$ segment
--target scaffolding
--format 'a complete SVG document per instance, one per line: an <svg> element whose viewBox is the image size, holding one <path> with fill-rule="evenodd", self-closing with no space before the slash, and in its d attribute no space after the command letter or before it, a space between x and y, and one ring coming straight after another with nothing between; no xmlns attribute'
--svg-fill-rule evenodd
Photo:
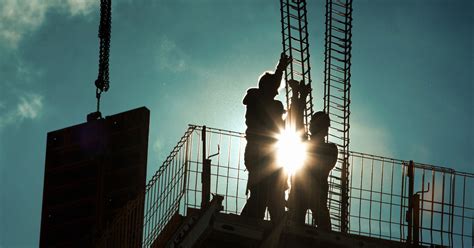
<svg viewBox="0 0 474 248"><path fill-rule="evenodd" d="M436 245L455 247L472 247L474 203L468 192L474 185L474 174L456 171L452 169L351 151L349 155L351 166L348 194L350 203L348 227L347 231L351 234L409 243L415 243L414 238L418 237L418 244L427 246ZM176 213L186 216L191 209L199 209L203 201L203 171L204 157L221 150L210 162L210 193L223 196L221 213L239 214L246 201L246 185L248 174L243 163L243 156L246 143L244 134L220 129L206 128L204 132L202 126L190 125L181 139L160 168L146 185L146 192L126 206L100 239L99 247L155 247L154 243L167 224ZM340 222L335 221L339 216L338 208L331 207L332 229L340 232ZM135 233L126 232L144 217L143 228ZM308 225L313 225L310 210L305 220ZM331 190L341 185L332 185Z"/></svg>

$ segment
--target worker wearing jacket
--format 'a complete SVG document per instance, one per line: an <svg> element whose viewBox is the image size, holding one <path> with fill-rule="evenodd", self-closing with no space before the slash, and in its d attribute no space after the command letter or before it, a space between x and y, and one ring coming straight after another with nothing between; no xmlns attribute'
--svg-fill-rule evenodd
<svg viewBox="0 0 474 248"><path fill-rule="evenodd" d="M250 193L250 196L240 215L254 218L263 219L267 206L272 221L278 221L283 215L285 211L285 197L284 193L287 188L287 177L283 169L276 165L276 148L277 136L284 127L283 115L285 112L283 105L280 101L274 99L278 93L278 89L282 78L283 71L292 60L287 55L282 54L275 73L266 72L259 78L259 87L249 89L243 100L243 104L246 105L246 135L247 143L244 157L245 165L249 173L247 189Z"/></svg>
<svg viewBox="0 0 474 248"><path fill-rule="evenodd" d="M328 182L330 171L334 168L337 161L338 153L337 145L333 143L326 143L324 139L328 135L328 131L330 124L329 116L323 112L317 112L312 116L310 124L310 139L307 143L307 156L305 164L300 170L296 172L292 179L291 190L289 197L290 218L295 222L301 224L305 224L305 217L307 209L311 209L315 224L320 228L326 230L331 230L331 225L329 211L327 204L329 187Z"/></svg>

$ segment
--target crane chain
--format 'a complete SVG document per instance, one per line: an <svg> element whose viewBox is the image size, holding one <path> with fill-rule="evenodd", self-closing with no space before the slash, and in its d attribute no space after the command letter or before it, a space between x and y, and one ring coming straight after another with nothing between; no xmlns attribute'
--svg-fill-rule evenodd
<svg viewBox="0 0 474 248"><path fill-rule="evenodd" d="M111 27L111 0L101 0L100 11L100 22L99 27L98 36L100 40L99 57L99 66L98 77L95 83L96 88L97 108L97 112L99 112L100 102L101 93L108 91L109 87L109 57L110 49Z"/></svg>

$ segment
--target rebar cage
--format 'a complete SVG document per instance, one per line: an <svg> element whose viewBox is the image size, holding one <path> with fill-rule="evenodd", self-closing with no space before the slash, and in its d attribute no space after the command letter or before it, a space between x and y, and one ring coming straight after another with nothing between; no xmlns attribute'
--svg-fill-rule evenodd
<svg viewBox="0 0 474 248"><path fill-rule="evenodd" d="M416 235L420 245L438 245L456 247L472 247L474 206L472 195L467 190L474 187L474 174L459 172L446 168L356 152L350 152L349 157L351 165L349 185L349 233L353 234L411 243ZM202 183L201 178L203 163L203 126L190 125L181 139L160 168L148 183L144 194L128 204L109 227L99 242L99 246L116 247L153 247L156 239L175 213L186 215L189 208L201 208ZM247 199L246 188L248 173L245 169L244 160L245 136L241 133L206 127L205 138L205 157L220 152L211 159L210 193L224 196L222 213L239 214ZM341 231L340 210L340 185L329 179L329 206L333 231ZM143 230L130 230L140 218L144 218ZM312 214L308 211L305 223L312 225ZM330 177L339 175L331 175L338 170L333 170Z"/></svg>

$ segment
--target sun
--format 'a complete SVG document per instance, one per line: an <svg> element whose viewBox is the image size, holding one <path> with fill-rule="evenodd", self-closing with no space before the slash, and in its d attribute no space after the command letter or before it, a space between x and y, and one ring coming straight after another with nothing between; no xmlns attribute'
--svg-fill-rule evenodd
<svg viewBox="0 0 474 248"><path fill-rule="evenodd" d="M282 167L290 174L294 174L298 169L302 167L306 158L306 147L305 143L301 139L301 134L292 129L283 129L278 136L278 141L276 145L277 151L277 159L278 165Z"/></svg>

